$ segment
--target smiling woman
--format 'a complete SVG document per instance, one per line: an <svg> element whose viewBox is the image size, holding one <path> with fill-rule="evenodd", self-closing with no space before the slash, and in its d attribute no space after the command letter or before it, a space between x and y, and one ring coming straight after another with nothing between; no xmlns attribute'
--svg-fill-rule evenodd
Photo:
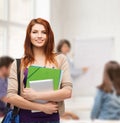
<svg viewBox="0 0 120 123"><path fill-rule="evenodd" d="M67 58L63 55L54 53L54 36L51 28L48 22L42 18L32 19L28 26L26 33L26 35L24 47L24 56L21 60L21 96L17 95L17 77L16 66L16 62L13 63L9 78L8 87L8 102L20 108L19 112L20 116L20 123L49 123L59 123L59 114L64 112L64 105L63 103L64 99L70 98L71 97L72 89L72 85L70 76L69 67L67 60ZM63 72L62 80L60 89L55 91L37 92L34 90L26 88L26 82L28 71L28 67L32 65L34 65L32 64L39 66L44 66L48 68L57 68L62 70ZM48 103L43 104L32 102L37 99L44 100L46 100ZM33 112L30 110L36 110L39 112Z"/></svg>
<svg viewBox="0 0 120 123"><path fill-rule="evenodd" d="M38 47L43 47L45 44L47 38L46 31L43 25L39 24L35 24L32 28L31 33L31 41L33 45L33 46Z"/></svg>

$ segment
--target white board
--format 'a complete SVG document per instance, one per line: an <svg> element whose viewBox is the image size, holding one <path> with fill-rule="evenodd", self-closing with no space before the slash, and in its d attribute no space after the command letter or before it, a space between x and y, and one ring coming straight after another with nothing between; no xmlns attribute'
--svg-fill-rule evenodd
<svg viewBox="0 0 120 123"><path fill-rule="evenodd" d="M96 90L96 86L100 84L102 81L103 70L105 63L109 61L109 60L113 60L114 56L114 39L112 38L98 38L98 39L80 40L75 41L74 44L74 60L76 67L81 68L79 67L88 66L89 68L86 74L82 75L77 79L74 81L73 82L73 95L82 96L90 96L94 95Z"/></svg>

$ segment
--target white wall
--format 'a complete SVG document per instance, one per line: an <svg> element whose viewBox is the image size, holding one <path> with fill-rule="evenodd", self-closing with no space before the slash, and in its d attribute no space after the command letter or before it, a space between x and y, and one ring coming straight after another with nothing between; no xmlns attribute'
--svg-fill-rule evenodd
<svg viewBox="0 0 120 123"><path fill-rule="evenodd" d="M49 21L50 21L50 0L36 0L35 3L35 17L37 18L38 17L43 18Z"/></svg>
<svg viewBox="0 0 120 123"><path fill-rule="evenodd" d="M79 39L99 38L100 37L113 37L115 40L115 59L120 60L120 52L119 48L120 42L120 0L52 0L51 3L51 21L53 29L55 33L55 35L56 43L59 39L64 38L65 38L70 39L73 45L74 40Z"/></svg>
<svg viewBox="0 0 120 123"><path fill-rule="evenodd" d="M53 30L56 42L58 41L56 40L58 40L62 37L61 32L62 26L60 25L62 25L61 21L62 23L63 13L61 11L62 7L61 9L61 6L64 1L62 0L51 0L50 5L50 22L52 27L52 31Z"/></svg>

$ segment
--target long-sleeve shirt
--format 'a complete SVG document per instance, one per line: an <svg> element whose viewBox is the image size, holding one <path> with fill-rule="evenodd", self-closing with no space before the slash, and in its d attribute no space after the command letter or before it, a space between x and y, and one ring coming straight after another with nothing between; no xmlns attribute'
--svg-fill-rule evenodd
<svg viewBox="0 0 120 123"><path fill-rule="evenodd" d="M6 96L7 92L7 79L1 79L0 77L0 99L5 96Z"/></svg>
<svg viewBox="0 0 120 123"><path fill-rule="evenodd" d="M7 92L7 79L1 79L0 77L0 99L6 96ZM4 112L6 107L6 104L0 100L0 112Z"/></svg>
<svg viewBox="0 0 120 123"><path fill-rule="evenodd" d="M70 68L70 73L73 80L77 78L83 74L85 72L81 69L83 68L77 68L74 63L72 59L68 56L67 57Z"/></svg>

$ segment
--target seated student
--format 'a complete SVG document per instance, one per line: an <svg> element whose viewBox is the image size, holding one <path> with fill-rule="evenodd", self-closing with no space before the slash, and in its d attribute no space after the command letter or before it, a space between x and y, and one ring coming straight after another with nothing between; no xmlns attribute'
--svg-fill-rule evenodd
<svg viewBox="0 0 120 123"><path fill-rule="evenodd" d="M7 56L3 56L1 57L0 58L0 117L4 115L6 112L6 104L2 101L5 101L5 97L7 92L7 78L9 74L11 64L13 61L13 59L11 57Z"/></svg>
<svg viewBox="0 0 120 123"><path fill-rule="evenodd" d="M95 119L112 120L120 120L120 65L115 61L111 61L109 62L105 65L103 79L103 81L101 85L97 87L99 88L98 89L97 94L95 99L93 108L91 114L91 119Z"/></svg>

